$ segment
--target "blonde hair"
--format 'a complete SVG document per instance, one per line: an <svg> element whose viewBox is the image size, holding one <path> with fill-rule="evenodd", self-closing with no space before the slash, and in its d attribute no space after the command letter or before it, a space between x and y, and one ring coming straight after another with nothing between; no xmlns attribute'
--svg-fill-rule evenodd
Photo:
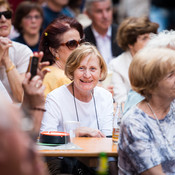
<svg viewBox="0 0 175 175"><path fill-rule="evenodd" d="M83 43L83 44L76 48L71 54L68 58L65 67L65 73L67 77L71 80L75 79L74 78L74 72L78 67L83 59L87 56L91 55L95 55L99 60L100 67L101 71L101 75L100 80L101 81L105 79L107 75L107 67L105 62L103 58L99 52L96 47L88 43Z"/></svg>
<svg viewBox="0 0 175 175"><path fill-rule="evenodd" d="M158 85L159 81L163 79L170 72L175 70L175 51L169 48L143 48L135 55L130 65L129 70L129 77L132 88L135 91L147 98L147 99L151 97L151 90L154 90Z"/></svg>
<svg viewBox="0 0 175 175"><path fill-rule="evenodd" d="M7 9L8 10L12 11L11 7L8 1L6 0L0 0L0 6L5 6Z"/></svg>

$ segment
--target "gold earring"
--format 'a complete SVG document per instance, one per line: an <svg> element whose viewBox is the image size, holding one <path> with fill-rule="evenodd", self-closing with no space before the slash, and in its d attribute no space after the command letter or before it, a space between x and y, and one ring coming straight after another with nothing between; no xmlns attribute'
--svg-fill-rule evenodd
<svg viewBox="0 0 175 175"><path fill-rule="evenodd" d="M56 60L59 60L61 58L57 57L56 56Z"/></svg>

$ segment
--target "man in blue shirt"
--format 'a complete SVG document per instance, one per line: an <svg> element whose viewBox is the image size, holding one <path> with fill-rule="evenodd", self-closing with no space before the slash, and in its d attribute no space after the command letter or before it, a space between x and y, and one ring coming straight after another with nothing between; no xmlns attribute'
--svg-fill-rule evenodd
<svg viewBox="0 0 175 175"><path fill-rule="evenodd" d="M42 7L43 8L44 16L43 29L44 29L56 18L61 15L67 15L65 16L73 17L71 13L72 12L69 12L68 8L64 7L68 4L69 0L50 0L48 1L46 2L48 3L44 3Z"/></svg>

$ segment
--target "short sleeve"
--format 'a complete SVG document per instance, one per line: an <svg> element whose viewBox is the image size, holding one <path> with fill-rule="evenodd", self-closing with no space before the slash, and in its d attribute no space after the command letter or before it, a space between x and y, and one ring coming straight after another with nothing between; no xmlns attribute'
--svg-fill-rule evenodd
<svg viewBox="0 0 175 175"><path fill-rule="evenodd" d="M40 132L45 131L57 131L58 127L60 120L59 122L59 117L61 114L59 105L57 104L50 94L49 93L46 99L45 107L46 111L44 114L43 119L41 123L41 127Z"/></svg>
<svg viewBox="0 0 175 175"><path fill-rule="evenodd" d="M133 119L131 115L130 118L125 118L122 123L121 127L119 145L119 157L120 157L119 161L119 165L120 169L124 169L129 172L133 171L133 170L139 173L158 165L161 164L161 157L158 152L157 149L157 145L154 137L149 127L144 120L137 119L137 118L133 116Z"/></svg>
<svg viewBox="0 0 175 175"><path fill-rule="evenodd" d="M15 65L19 73L25 73L27 70L29 64L30 56L32 56L32 50L27 46L23 44L19 43L13 41L13 47L10 47L9 50L10 57L13 62Z"/></svg>

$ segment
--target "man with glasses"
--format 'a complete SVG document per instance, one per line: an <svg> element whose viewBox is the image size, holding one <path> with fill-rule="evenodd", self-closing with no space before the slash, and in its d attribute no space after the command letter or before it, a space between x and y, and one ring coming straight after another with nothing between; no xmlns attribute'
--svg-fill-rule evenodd
<svg viewBox="0 0 175 175"><path fill-rule="evenodd" d="M86 41L90 42L97 46L98 49L104 58L107 64L109 63L112 58L117 56L122 52L120 48L118 46L116 41L115 41L117 29L117 25L116 24L112 24L112 15L113 11L112 2L111 0L86 0L86 4L85 5L87 14L92 21L92 25L87 27L84 32L85 32L85 37Z"/></svg>
<svg viewBox="0 0 175 175"><path fill-rule="evenodd" d="M29 57L32 55L32 51L26 46L22 44L16 42L12 42L8 37L11 29L12 23L11 19L12 15L10 7L7 1L5 0L0 0L0 79L14 102L21 102L23 97L22 81L24 78L24 73L26 72L28 65L29 61Z"/></svg>

